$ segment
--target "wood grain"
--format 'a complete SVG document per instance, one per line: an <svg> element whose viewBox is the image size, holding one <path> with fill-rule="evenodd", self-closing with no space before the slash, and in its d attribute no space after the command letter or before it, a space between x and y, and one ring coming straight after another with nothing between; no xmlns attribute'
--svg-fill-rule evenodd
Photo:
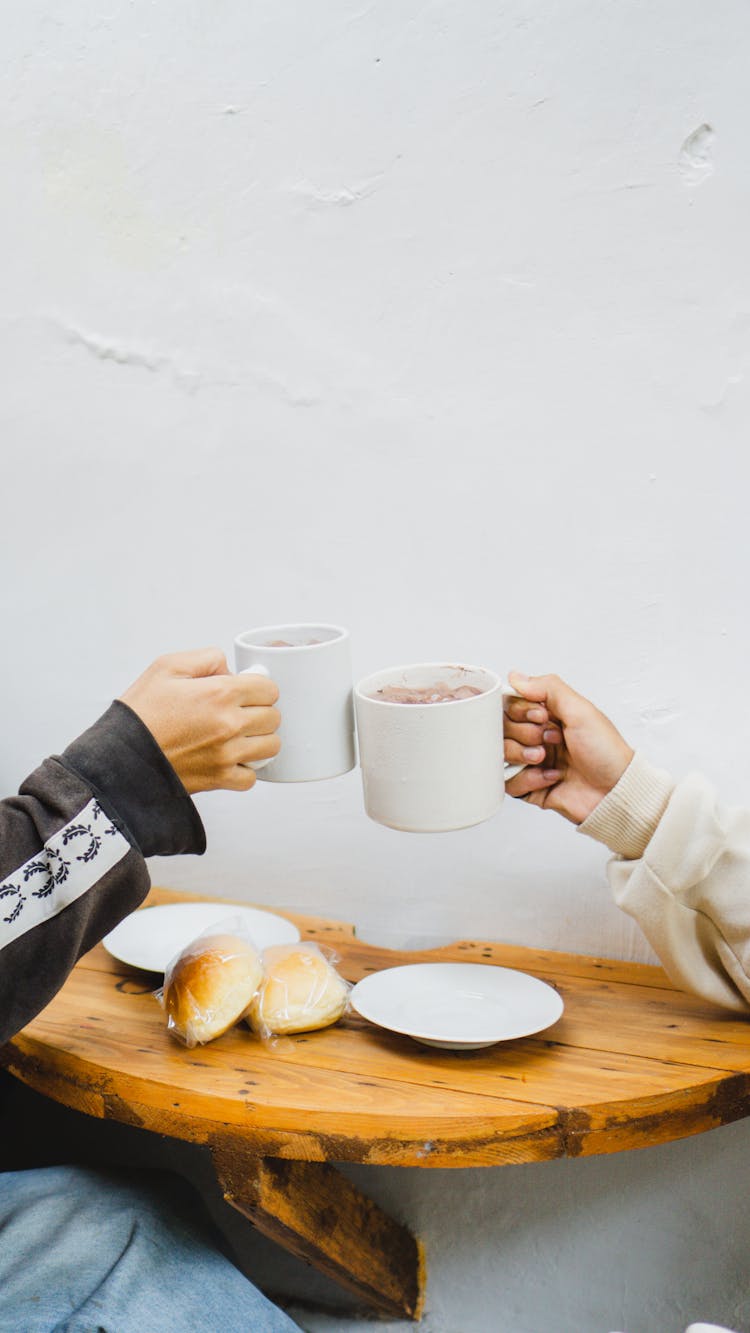
<svg viewBox="0 0 750 1333"><path fill-rule="evenodd" d="M51 1004L0 1052L0 1063L37 1091L89 1115L117 1120L160 1134L208 1145L225 1198L267 1235L328 1274L382 1314L419 1318L425 1269L418 1241L329 1165L336 1161L409 1166L487 1166L623 1151L700 1133L750 1114L750 1022L722 1013L675 989L659 967L469 939L435 950L391 951L359 942L350 923L281 911L298 925L304 937L331 944L341 972L351 983L383 967L427 961L470 961L525 970L557 988L566 1005L561 1020L542 1034L473 1052L445 1052L377 1028L352 1012L333 1028L264 1044L242 1024L208 1046L187 1050L168 1036L162 1011L153 993L161 978L122 965L99 945L83 958ZM144 906L198 900L201 896L154 888Z"/></svg>
<svg viewBox="0 0 750 1333"><path fill-rule="evenodd" d="M264 1045L242 1025L208 1046L188 1051L167 1036L162 1012L152 994L156 979L116 962L100 946L84 958L49 1007L10 1044L3 1058L10 1069L41 1091L91 1114L124 1119L178 1137L207 1143L222 1125L238 1130L257 1153L303 1160L336 1160L428 1166L471 1166L615 1151L697 1133L750 1112L750 1024L676 991L659 968L466 940L438 950L396 953L358 941L347 923L287 913L310 938L328 938L340 956L339 969L352 981L380 967L407 962L457 959L520 967L557 986L566 1004L562 1018L543 1034L470 1053L443 1052L381 1030L352 1014L333 1028ZM149 903L190 900L192 896L154 889Z"/></svg>
<svg viewBox="0 0 750 1333"><path fill-rule="evenodd" d="M211 1158L226 1201L245 1215L258 1229L298 1257L311 1263L382 1314L419 1320L424 1294L424 1263L419 1241L331 1166L249 1157L238 1140L222 1139L214 1144Z"/></svg>

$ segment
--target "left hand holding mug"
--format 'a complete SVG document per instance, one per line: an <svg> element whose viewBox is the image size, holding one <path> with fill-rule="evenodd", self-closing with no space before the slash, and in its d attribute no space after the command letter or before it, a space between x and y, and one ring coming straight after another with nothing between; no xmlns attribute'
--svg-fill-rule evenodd
<svg viewBox="0 0 750 1333"><path fill-rule="evenodd" d="M523 762L529 765L506 785L508 794L543 808L553 809L576 824L583 822L616 784L632 759L634 752L610 721L591 703L556 676L548 675L529 678L514 671L509 678L513 688L523 699L506 702L504 759L509 763Z"/></svg>
<svg viewBox="0 0 750 1333"><path fill-rule="evenodd" d="M231 675L223 653L216 647L161 656L123 694L120 699L132 709L151 732L189 793L216 789L249 790L257 779L248 763L277 755L281 742L276 734L281 718L274 705L279 695L275 682L260 675Z"/></svg>

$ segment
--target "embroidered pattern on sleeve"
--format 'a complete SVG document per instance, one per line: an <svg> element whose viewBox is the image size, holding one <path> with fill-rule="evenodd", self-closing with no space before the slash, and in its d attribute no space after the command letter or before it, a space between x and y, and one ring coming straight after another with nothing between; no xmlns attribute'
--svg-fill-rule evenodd
<svg viewBox="0 0 750 1333"><path fill-rule="evenodd" d="M84 894L131 850L129 843L103 812L96 800L91 800L74 819L49 838L37 854L0 883L0 949L29 930L57 914Z"/></svg>

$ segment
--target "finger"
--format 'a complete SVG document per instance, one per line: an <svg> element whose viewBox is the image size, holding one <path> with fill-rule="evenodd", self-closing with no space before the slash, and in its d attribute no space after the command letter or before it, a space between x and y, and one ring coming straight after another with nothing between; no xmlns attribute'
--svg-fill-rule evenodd
<svg viewBox="0 0 750 1333"><path fill-rule="evenodd" d="M544 677L530 677L520 672L514 670L509 673L509 682L511 686L517 693L530 702L546 705L547 695Z"/></svg>
<svg viewBox="0 0 750 1333"><path fill-rule="evenodd" d="M222 789L238 791L246 791L251 789L257 781L257 775L251 767L236 766L226 771L222 778L221 785Z"/></svg>
<svg viewBox="0 0 750 1333"><path fill-rule="evenodd" d="M262 759L274 758L282 748L280 738L275 734L270 735L238 737L226 744L223 752L229 767L256 762Z"/></svg>
<svg viewBox="0 0 750 1333"><path fill-rule="evenodd" d="M505 716L516 722L528 722L543 724L549 720L549 714L547 709L538 704L530 703L524 700L508 699L505 705Z"/></svg>
<svg viewBox="0 0 750 1333"><path fill-rule="evenodd" d="M275 704L279 696L279 688L272 679L253 673L242 673L233 677L232 693L235 700L241 707L251 707L259 705L268 706Z"/></svg>
<svg viewBox="0 0 750 1333"><path fill-rule="evenodd" d="M164 655L157 659L154 666L170 675L195 678L230 674L224 653L218 647L208 647L202 649L192 650Z"/></svg>
<svg viewBox="0 0 750 1333"><path fill-rule="evenodd" d="M512 739L523 746L532 746L537 747L545 744L545 737L552 728L524 723L506 722L504 733L506 739ZM558 742L548 742L551 743L558 743L562 736L557 730Z"/></svg>
<svg viewBox="0 0 750 1333"><path fill-rule="evenodd" d="M515 798L524 798L536 792L543 792L556 785L562 780L563 775L560 770L531 767L525 769L519 774L506 784L506 793Z"/></svg>
<svg viewBox="0 0 750 1333"><path fill-rule="evenodd" d="M579 695L559 677L555 675L545 675L533 677L527 677L517 672L511 672L509 678L512 688L531 701L543 704L554 717L564 724L576 721L580 714L582 705L584 710L591 707L585 699Z"/></svg>
<svg viewBox="0 0 750 1333"><path fill-rule="evenodd" d="M525 747L512 740L506 740L504 744L504 752L505 762L513 764L520 763L538 765L546 760L546 752L544 746Z"/></svg>
<svg viewBox="0 0 750 1333"><path fill-rule="evenodd" d="M233 730L232 735L238 737L253 737L271 735L277 731L281 722L281 713L274 706L252 705L235 709L232 716Z"/></svg>

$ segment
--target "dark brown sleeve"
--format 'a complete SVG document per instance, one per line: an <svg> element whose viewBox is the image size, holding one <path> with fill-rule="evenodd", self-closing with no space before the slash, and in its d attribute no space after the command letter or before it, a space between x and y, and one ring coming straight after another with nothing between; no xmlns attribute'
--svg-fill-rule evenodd
<svg viewBox="0 0 750 1333"><path fill-rule="evenodd" d="M77 959L142 902L151 884L144 856L204 851L206 834L194 805L150 733L126 704L116 703L60 757L48 758L22 785L18 795L0 802L0 1042L8 1039L45 1006L64 981Z"/></svg>

